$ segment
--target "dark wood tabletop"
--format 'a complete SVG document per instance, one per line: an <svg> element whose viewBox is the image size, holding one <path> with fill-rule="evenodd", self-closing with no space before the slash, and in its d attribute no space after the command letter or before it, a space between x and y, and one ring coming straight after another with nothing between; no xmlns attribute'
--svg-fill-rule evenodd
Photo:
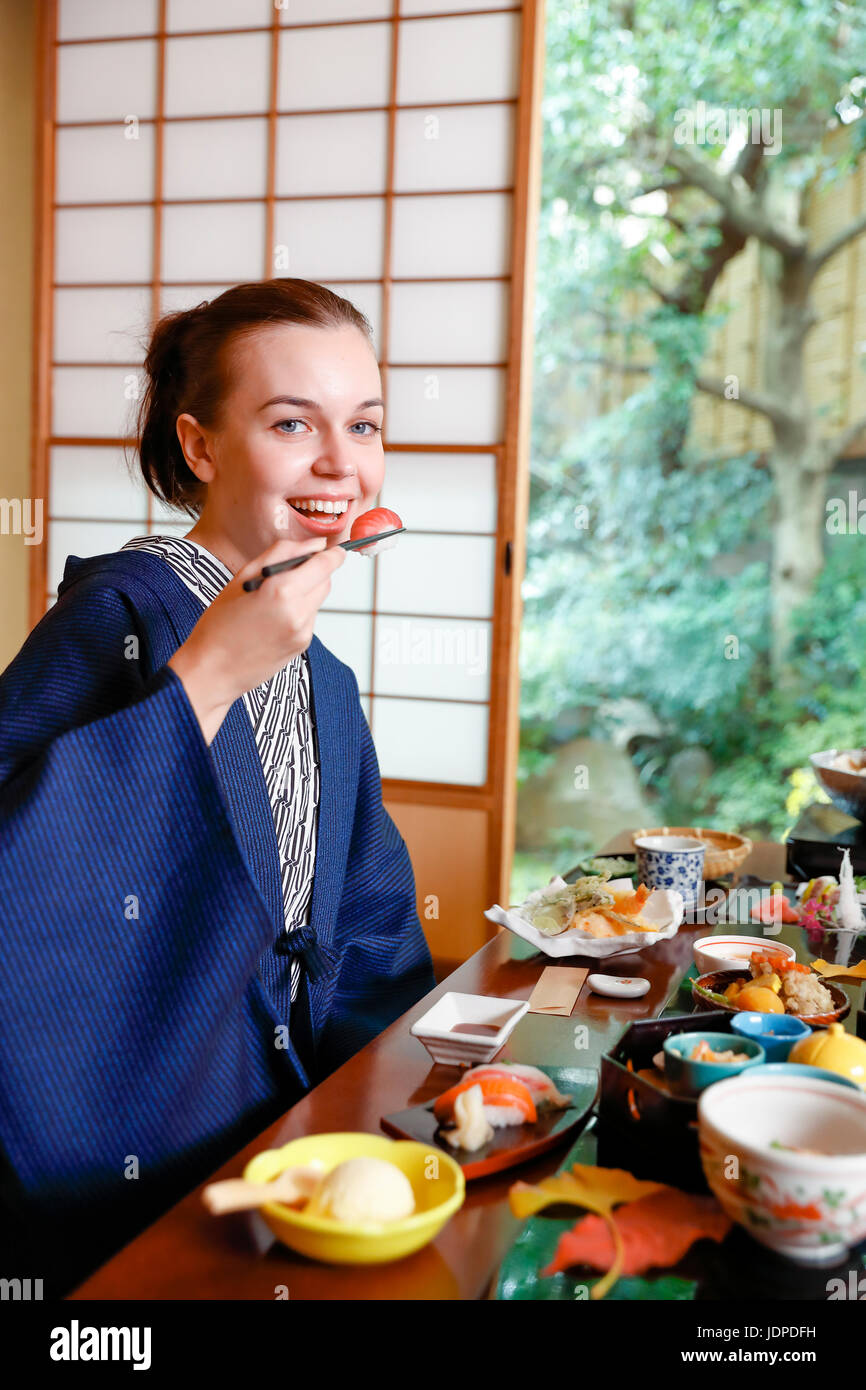
<svg viewBox="0 0 866 1390"><path fill-rule="evenodd" d="M71 1295L71 1299L274 1300L278 1286L286 1286L290 1300L482 1299L488 1296L498 1265L521 1225L510 1213L506 1193L517 1177L532 1182L557 1170L567 1144L515 1170L469 1182L465 1203L430 1246L395 1264L360 1268L326 1266L307 1259L276 1243L257 1215L214 1218L204 1208L198 1187L95 1273ZM340 1131L380 1132L381 1116L433 1098L454 1082L455 1070L433 1064L423 1045L410 1035L410 1026L446 990L522 999L529 997L543 967L556 963L503 930L406 1014L307 1095L208 1180L237 1177L254 1154L307 1134ZM525 1014L509 1040L508 1054L513 1060L536 1064L596 1066L631 1021L660 1014L692 962L692 941L709 930L703 926L683 926L675 937L647 951L609 964L593 962L593 970L646 976L652 985L645 997L630 1001L608 999L583 989L570 1018ZM756 845L743 870L771 880L783 877L784 846L767 842ZM604 852L624 852L632 847L626 834L612 841Z"/></svg>

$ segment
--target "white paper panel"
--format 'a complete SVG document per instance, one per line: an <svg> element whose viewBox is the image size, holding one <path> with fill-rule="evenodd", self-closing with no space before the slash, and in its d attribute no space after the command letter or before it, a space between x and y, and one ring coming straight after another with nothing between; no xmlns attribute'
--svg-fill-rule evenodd
<svg viewBox="0 0 866 1390"><path fill-rule="evenodd" d="M158 13L157 0L59 0L58 11L58 36L61 40L110 37L131 34L146 34L156 32Z"/></svg>
<svg viewBox="0 0 866 1390"><path fill-rule="evenodd" d="M408 196L394 199L392 270L395 277L504 275L509 272L511 197L506 194L465 194L434 197Z"/></svg>
<svg viewBox="0 0 866 1390"><path fill-rule="evenodd" d="M211 301L229 287L228 282L219 284L185 286L175 285L162 286L160 295L161 313L167 313L196 306L203 301Z"/></svg>
<svg viewBox="0 0 866 1390"><path fill-rule="evenodd" d="M259 113L267 110L269 100L270 36L263 32L210 37L174 38L166 40L166 72L165 109L167 116Z"/></svg>
<svg viewBox="0 0 866 1390"><path fill-rule="evenodd" d="M331 613L320 610L315 623L315 633L324 644L342 661L351 667L356 676L360 692L370 691L372 635L372 620L368 615Z"/></svg>
<svg viewBox="0 0 866 1390"><path fill-rule="evenodd" d="M514 108L510 105L474 106L434 109L410 109L397 112L394 185L397 192L510 186L513 178Z"/></svg>
<svg viewBox="0 0 866 1390"><path fill-rule="evenodd" d="M145 123L134 128L122 125L71 127L57 129L57 167L56 196L58 202L140 201L153 199L154 191L154 125ZM136 138L126 138L135 128Z"/></svg>
<svg viewBox="0 0 866 1390"><path fill-rule="evenodd" d="M142 288L59 289L54 292L54 360L62 362L142 362L150 318L151 300L150 289Z"/></svg>
<svg viewBox="0 0 866 1390"><path fill-rule="evenodd" d="M152 40L86 44L58 48L57 61L57 120L63 121L102 120L120 122L128 115L135 115L140 119L154 115L156 95L156 43Z"/></svg>
<svg viewBox="0 0 866 1390"><path fill-rule="evenodd" d="M61 436L124 437L132 433L136 402L135 393L141 389L141 375L135 368L62 367L52 369L52 434Z"/></svg>
<svg viewBox="0 0 866 1390"><path fill-rule="evenodd" d="M367 283L344 282L326 286L347 299L368 318L373 331L373 342L377 357L380 356L382 292L380 285Z"/></svg>
<svg viewBox="0 0 866 1390"><path fill-rule="evenodd" d="M355 112L344 114L283 117L278 120L277 140L276 191L278 196L335 193L381 193L386 185L387 119L385 112Z"/></svg>
<svg viewBox="0 0 866 1390"><path fill-rule="evenodd" d="M172 524L172 523L160 520L158 524L158 530L160 534L165 534L182 537L187 535L194 523L193 519L187 518Z"/></svg>
<svg viewBox="0 0 866 1390"><path fill-rule="evenodd" d="M386 455L386 474L380 504L398 512L410 530L461 532L494 532L496 524L496 464L495 455L439 453L402 453L389 451Z"/></svg>
<svg viewBox="0 0 866 1390"><path fill-rule="evenodd" d="M234 197L266 197L267 123L263 117L237 120L187 121L166 124L164 148L164 196L168 199L184 199Z"/></svg>
<svg viewBox="0 0 866 1390"><path fill-rule="evenodd" d="M371 714L371 705L372 703L370 697L362 694L360 697L360 704L366 720L369 725Z"/></svg>
<svg viewBox="0 0 866 1390"><path fill-rule="evenodd" d="M372 559L348 552L345 560L332 577L331 589L323 605L323 609L367 612L372 608L373 596L374 563Z"/></svg>
<svg viewBox="0 0 866 1390"><path fill-rule="evenodd" d="M461 100L499 100L517 95L519 81L519 15L505 13L487 16L434 19L401 23L398 71L398 99L399 104Z"/></svg>
<svg viewBox="0 0 866 1390"><path fill-rule="evenodd" d="M282 24L289 25L303 23L321 23L337 20L355 20L389 18L393 10L393 0L284 0L280 16Z"/></svg>
<svg viewBox="0 0 866 1390"><path fill-rule="evenodd" d="M59 209L55 215L55 279L60 282L147 282L151 279L153 212L148 206L127 208L86 209Z"/></svg>
<svg viewBox="0 0 866 1390"><path fill-rule="evenodd" d="M135 521L144 529L147 516L147 491L140 473L130 473L120 450L107 447L77 447L55 446L50 451L51 468L50 509L52 517L102 518ZM135 457L130 450L130 462L135 463Z"/></svg>
<svg viewBox="0 0 866 1390"><path fill-rule="evenodd" d="M503 281L482 281L478 282L398 283L393 285L391 295L389 353L391 361L444 364L450 361L461 362L491 363L505 360L507 353L508 286Z"/></svg>
<svg viewBox="0 0 866 1390"><path fill-rule="evenodd" d="M120 523L93 521L51 522L48 531L48 583L50 592L55 592L62 578L67 558L72 555L82 558L114 552L122 547L126 541L144 533L143 525L135 522Z"/></svg>
<svg viewBox="0 0 866 1390"><path fill-rule="evenodd" d="M495 543L493 538L459 535L419 535L406 533L395 548L384 553L379 562L377 585L377 609L383 613L486 618L492 616Z"/></svg>
<svg viewBox="0 0 866 1390"><path fill-rule="evenodd" d="M289 269L282 267L273 273L316 280L333 279L378 278L383 272L384 203L382 199L357 198L348 200L334 199L315 201L300 200L276 203L275 232L277 245L288 247Z"/></svg>
<svg viewBox="0 0 866 1390"><path fill-rule="evenodd" d="M487 771L488 706L482 705L375 697L373 701L373 731L382 777L478 786L485 784Z"/></svg>
<svg viewBox="0 0 866 1390"><path fill-rule="evenodd" d="M406 695L483 701L489 698L491 623L465 620L378 617L376 623L374 685L376 695Z"/></svg>
<svg viewBox="0 0 866 1390"><path fill-rule="evenodd" d="M390 368L389 375L387 435L392 443L469 444L489 445L500 443L503 435L505 374L504 369L484 368L410 368Z"/></svg>
<svg viewBox="0 0 866 1390"><path fill-rule="evenodd" d="M170 507L151 493L150 502L154 530L160 532L167 529L174 530L179 528L179 534L185 535L195 523L195 518L187 515L180 509L175 509Z"/></svg>
<svg viewBox="0 0 866 1390"><path fill-rule="evenodd" d="M279 109L285 111L386 105L389 95L391 24L375 24L284 30L280 37L279 74Z"/></svg>
<svg viewBox="0 0 866 1390"><path fill-rule="evenodd" d="M266 27L270 24L272 16L272 0L168 0L166 28L171 31Z"/></svg>
<svg viewBox="0 0 866 1390"><path fill-rule="evenodd" d="M259 278L261 274L264 234L264 204L259 204L167 205L163 210L163 246L161 279L172 281L245 281Z"/></svg>

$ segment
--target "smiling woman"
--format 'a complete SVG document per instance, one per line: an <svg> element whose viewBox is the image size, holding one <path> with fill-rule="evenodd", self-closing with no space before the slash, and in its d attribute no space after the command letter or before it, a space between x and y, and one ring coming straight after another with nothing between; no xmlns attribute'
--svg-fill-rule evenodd
<svg viewBox="0 0 866 1390"><path fill-rule="evenodd" d="M211 303L161 320L150 343L140 418L140 465L150 490L196 519L187 536L141 536L105 556L68 559L58 598L0 680L0 880L4 885L4 953L0 985L0 1149L9 1161L16 1213L34 1235L33 1268L50 1269L55 1291L78 1279L433 987L431 961L416 912L414 877L405 844L382 804L378 764L353 673L313 636L313 625L344 552L338 542L381 489L384 470L379 373L365 320L349 302L306 280L278 280L235 287ZM312 558L249 592L242 586L263 568L302 553Z"/></svg>

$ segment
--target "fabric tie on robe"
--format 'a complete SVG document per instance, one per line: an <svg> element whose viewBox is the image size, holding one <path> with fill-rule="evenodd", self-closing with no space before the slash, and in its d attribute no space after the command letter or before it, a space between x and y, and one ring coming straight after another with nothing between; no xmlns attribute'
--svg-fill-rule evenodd
<svg viewBox="0 0 866 1390"><path fill-rule="evenodd" d="M309 926L303 926L283 934L276 942L274 948L276 954L301 957L311 982L333 974L339 963L339 958L318 940L315 930Z"/></svg>
<svg viewBox="0 0 866 1390"><path fill-rule="evenodd" d="M285 929L273 818L244 702L236 700L209 749L170 658L202 611L181 581L157 556L128 551L68 562L60 595L0 680L0 900L4 945L0 979L0 1195L24 1220L42 1267L33 1274L67 1288L244 1145L317 1082L433 988L432 966L415 907L414 877L405 844L382 805L378 764L353 673L314 637L309 655L321 774L317 859L309 923L324 959L337 958L290 1003L290 958L275 948Z"/></svg>

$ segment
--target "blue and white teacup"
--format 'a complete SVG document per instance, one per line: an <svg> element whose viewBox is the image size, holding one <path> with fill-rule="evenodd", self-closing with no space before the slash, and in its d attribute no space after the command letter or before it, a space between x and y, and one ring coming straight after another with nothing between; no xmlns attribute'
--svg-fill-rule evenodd
<svg viewBox="0 0 866 1390"><path fill-rule="evenodd" d="M653 888L675 890L681 894L686 908L695 907L701 893L706 846L704 842L694 837L670 835L656 835L637 838L634 842L636 850L639 882Z"/></svg>

